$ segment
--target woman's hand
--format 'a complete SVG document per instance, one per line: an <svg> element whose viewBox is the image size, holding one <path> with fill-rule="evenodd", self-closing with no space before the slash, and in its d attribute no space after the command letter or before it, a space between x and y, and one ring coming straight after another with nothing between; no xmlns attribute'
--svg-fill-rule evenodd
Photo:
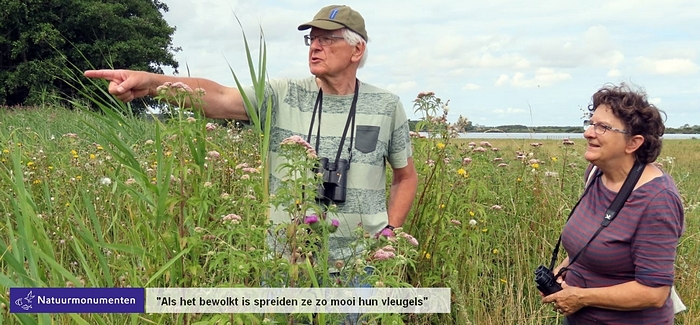
<svg viewBox="0 0 700 325"><path fill-rule="evenodd" d="M554 311L566 316L573 314L585 306L582 300L582 290L586 290L581 288L567 285L565 281L561 281L562 290L543 298L542 303L552 303Z"/></svg>

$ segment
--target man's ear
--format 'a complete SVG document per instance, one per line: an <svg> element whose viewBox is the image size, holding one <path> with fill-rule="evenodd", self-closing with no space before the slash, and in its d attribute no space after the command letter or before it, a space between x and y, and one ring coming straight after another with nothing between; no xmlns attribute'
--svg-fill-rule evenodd
<svg viewBox="0 0 700 325"><path fill-rule="evenodd" d="M639 149L639 147L643 144L645 140L643 136L641 135L635 135L630 138L627 142L626 151L628 153L632 153Z"/></svg>
<svg viewBox="0 0 700 325"><path fill-rule="evenodd" d="M353 54L351 58L352 62L357 62L359 63L361 59L364 54L366 48L366 44L362 42L358 42L358 44L354 47L353 52Z"/></svg>

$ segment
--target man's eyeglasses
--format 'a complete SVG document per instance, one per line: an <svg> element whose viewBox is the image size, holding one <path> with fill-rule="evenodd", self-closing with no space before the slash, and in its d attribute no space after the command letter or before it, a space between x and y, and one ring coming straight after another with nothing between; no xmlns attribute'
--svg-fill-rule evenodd
<svg viewBox="0 0 700 325"><path fill-rule="evenodd" d="M313 42L314 40L318 40L321 46L328 46L332 44L337 39L344 39L344 37L342 36L332 35L316 36L306 35L304 36L305 44L306 46L310 46Z"/></svg>
<svg viewBox="0 0 700 325"><path fill-rule="evenodd" d="M605 134L607 130L613 131L624 134L628 134L628 131L612 127L604 124L598 123L594 123L590 120L585 120L583 125L584 131L589 129L591 125L592 126L594 127L594 130L596 134L601 135Z"/></svg>

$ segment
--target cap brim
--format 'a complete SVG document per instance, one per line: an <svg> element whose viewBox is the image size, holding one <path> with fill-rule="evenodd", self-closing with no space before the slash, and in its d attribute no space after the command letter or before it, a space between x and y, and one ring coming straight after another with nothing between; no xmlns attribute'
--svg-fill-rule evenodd
<svg viewBox="0 0 700 325"><path fill-rule="evenodd" d="M337 30L345 27L347 27L339 23L333 21L323 20L316 20L300 25L297 30L305 30L314 27L325 30Z"/></svg>

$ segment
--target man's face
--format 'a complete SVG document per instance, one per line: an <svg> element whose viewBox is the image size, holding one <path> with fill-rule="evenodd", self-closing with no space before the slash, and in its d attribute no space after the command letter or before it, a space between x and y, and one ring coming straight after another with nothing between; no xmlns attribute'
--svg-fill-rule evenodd
<svg viewBox="0 0 700 325"><path fill-rule="evenodd" d="M355 47L348 44L342 37L342 30L329 31L316 28L312 28L310 35L312 40L309 46L309 67L312 74L318 77L330 77L342 74L345 71L350 68Z"/></svg>

